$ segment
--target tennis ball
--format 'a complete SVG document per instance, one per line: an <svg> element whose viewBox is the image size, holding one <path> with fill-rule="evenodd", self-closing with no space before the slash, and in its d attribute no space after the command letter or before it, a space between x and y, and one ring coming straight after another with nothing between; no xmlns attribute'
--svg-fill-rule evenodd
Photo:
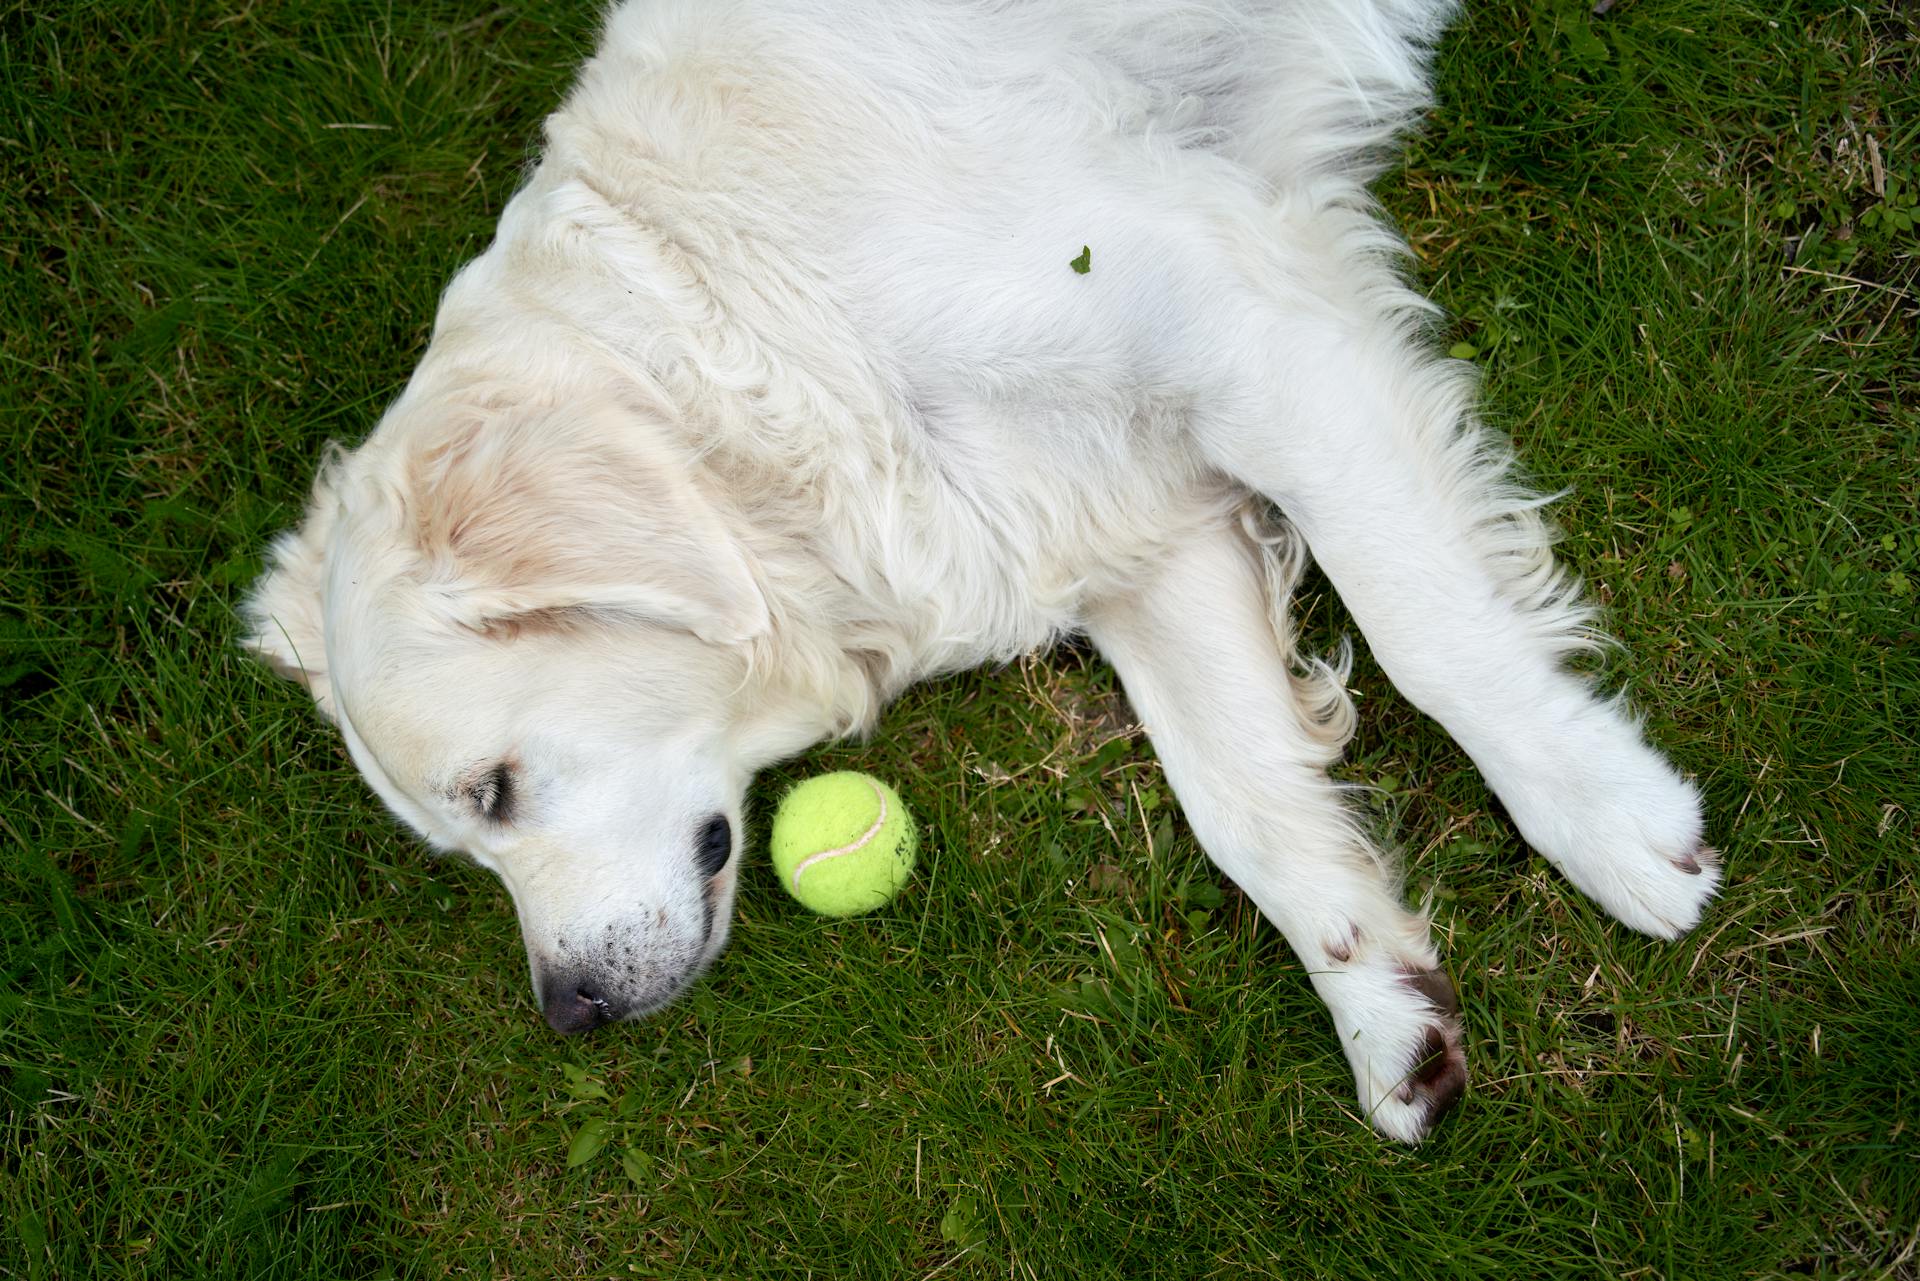
<svg viewBox="0 0 1920 1281"><path fill-rule="evenodd" d="M773 863L782 883L801 904L822 915L846 918L886 904L908 879L915 860L916 830L905 807L894 790L866 774L844 771L819 776L795 786L780 802L773 821L770 846Z"/></svg>

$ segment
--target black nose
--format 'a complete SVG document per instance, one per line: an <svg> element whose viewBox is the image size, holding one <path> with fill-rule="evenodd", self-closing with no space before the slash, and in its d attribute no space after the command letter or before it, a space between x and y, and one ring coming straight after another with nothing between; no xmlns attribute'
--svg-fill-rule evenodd
<svg viewBox="0 0 1920 1281"><path fill-rule="evenodd" d="M731 856L733 845L730 824L724 816L716 814L708 818L702 826L696 840L696 861L703 877L710 878L716 875L725 867Z"/></svg>
<svg viewBox="0 0 1920 1281"><path fill-rule="evenodd" d="M578 976L556 975L542 985L542 1004L545 1021L556 1031L566 1036L590 1030L614 1018L609 1004L592 982L582 982Z"/></svg>

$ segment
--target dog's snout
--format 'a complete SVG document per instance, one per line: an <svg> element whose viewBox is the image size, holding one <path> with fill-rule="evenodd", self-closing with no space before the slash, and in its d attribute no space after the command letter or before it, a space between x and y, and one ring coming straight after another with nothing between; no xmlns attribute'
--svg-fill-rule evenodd
<svg viewBox="0 0 1920 1281"><path fill-rule="evenodd" d="M731 856L733 841L730 824L724 815L715 814L704 822L697 837L696 846L696 860L702 876L710 878L716 875L725 867Z"/></svg>
<svg viewBox="0 0 1920 1281"><path fill-rule="evenodd" d="M542 1007L546 1022L556 1031L564 1035L571 1035L590 1030L614 1019L617 1015L598 984L577 974L556 974L542 984Z"/></svg>
<svg viewBox="0 0 1920 1281"><path fill-rule="evenodd" d="M713 813L678 831L690 844L698 880L689 874L684 853L668 864L672 881L664 893L635 895L616 907L604 896L578 916L551 922L551 929L528 928L527 939L532 983L546 1024L564 1036L586 1032L605 1024L645 1017L667 1006L695 982L726 939L723 916L732 903L733 879L723 874L733 860L737 833L725 813Z"/></svg>

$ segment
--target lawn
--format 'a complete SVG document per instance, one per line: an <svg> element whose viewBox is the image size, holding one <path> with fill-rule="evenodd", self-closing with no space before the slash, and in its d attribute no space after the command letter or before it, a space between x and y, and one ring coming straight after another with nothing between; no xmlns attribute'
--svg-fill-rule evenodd
<svg viewBox="0 0 1920 1281"><path fill-rule="evenodd" d="M1727 0L1477 3L1442 49L1439 110L1380 194L1416 248L1418 277L1453 318L1437 340L1484 367L1487 408L1559 503L1565 546L1624 643L1606 671L1705 792L1728 883L1693 937L1657 944L1614 925L1523 846L1461 752L1360 660L1361 729L1344 767L1434 914L1465 1007L1472 1085L1463 1106L1417 1151L1377 1139L1360 1119L1330 1022L1282 941L1201 858L1106 667L1076 647L917 689L861 744L835 744L761 782L759 814L786 781L838 766L893 779L924 824L923 873L888 911L846 923L808 917L752 855L730 955L688 1001L653 1020L561 1041L539 1021L509 900L484 872L432 857L386 817L304 697L237 653L233 608L272 533L296 519L323 442L360 437L408 376L449 272L480 249L596 24L592 2L0 0L0 877L0 1275L11 1277L1518 1277L1920 1276L1920 752L1920 269L1920 44L1910 10ZM1319 645L1350 628L1317 582L1302 603Z"/></svg>

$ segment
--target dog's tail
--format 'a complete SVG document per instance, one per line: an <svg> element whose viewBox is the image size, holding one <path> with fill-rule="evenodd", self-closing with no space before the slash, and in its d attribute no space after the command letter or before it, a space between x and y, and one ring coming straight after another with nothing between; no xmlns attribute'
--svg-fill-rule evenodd
<svg viewBox="0 0 1920 1281"><path fill-rule="evenodd" d="M1367 183L1389 164L1399 139L1414 127L1431 105L1430 68L1433 50L1455 10L1454 0L1297 0L1258 7L1258 38L1249 42L1243 92L1226 122L1229 154L1280 186L1332 178Z"/></svg>
<svg viewBox="0 0 1920 1281"><path fill-rule="evenodd" d="M1331 183L1365 185L1390 162L1397 142L1430 107L1429 73L1433 50L1456 10L1455 0L1102 0L1088 8L1098 26L1092 37L1117 55L1142 82L1156 84L1170 100L1204 104L1202 129L1209 145L1283 188Z"/></svg>
<svg viewBox="0 0 1920 1281"><path fill-rule="evenodd" d="M1302 653L1291 615L1291 603L1308 564L1308 548L1297 530L1278 511L1249 502L1239 514L1244 533L1258 547L1265 584L1269 622L1287 670L1291 688L1305 728L1324 750L1324 764L1333 764L1356 729L1357 715L1347 687L1353 660L1351 642L1344 637L1329 656Z"/></svg>

